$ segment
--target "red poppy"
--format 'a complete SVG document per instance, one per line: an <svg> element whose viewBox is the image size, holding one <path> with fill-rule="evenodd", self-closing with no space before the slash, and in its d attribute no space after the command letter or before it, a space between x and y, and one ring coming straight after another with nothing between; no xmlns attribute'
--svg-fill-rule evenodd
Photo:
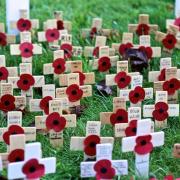
<svg viewBox="0 0 180 180"><path fill-rule="evenodd" d="M39 105L42 110L44 110L45 115L46 114L49 114L49 101L53 99L51 96L47 96L42 99L41 100Z"/></svg>
<svg viewBox="0 0 180 180"><path fill-rule="evenodd" d="M175 90L179 90L180 88L180 81L178 79L174 78L173 78L169 80L168 80L163 83L163 90L168 92L168 95L172 95L177 91Z"/></svg>
<svg viewBox="0 0 180 180"><path fill-rule="evenodd" d="M74 71L73 73L78 73L79 75L79 77L80 85L84 85L84 82L86 77L82 72L78 71Z"/></svg>
<svg viewBox="0 0 180 180"><path fill-rule="evenodd" d="M64 24L62 20L57 20L57 29L59 30L63 30L64 28Z"/></svg>
<svg viewBox="0 0 180 180"><path fill-rule="evenodd" d="M136 139L136 145L134 149L134 151L138 154L143 155L149 153L153 150L153 145L151 141L152 139L151 135L145 135L141 136L138 136Z"/></svg>
<svg viewBox="0 0 180 180"><path fill-rule="evenodd" d="M93 39L97 34L97 29L98 28L95 27L91 28L90 34L90 38Z"/></svg>
<svg viewBox="0 0 180 180"><path fill-rule="evenodd" d="M44 165L39 163L37 159L31 159L29 160L24 164L22 168L22 172L25 174L27 179L37 179L43 176L44 176L45 172L45 168Z"/></svg>
<svg viewBox="0 0 180 180"><path fill-rule="evenodd" d="M174 22L174 25L178 26L180 31L180 17L178 18L176 18Z"/></svg>
<svg viewBox="0 0 180 180"><path fill-rule="evenodd" d="M15 97L9 94L4 94L6 95L1 96L0 101L0 110L5 111L3 112L13 111L15 108Z"/></svg>
<svg viewBox="0 0 180 180"><path fill-rule="evenodd" d="M7 44L7 37L5 33L0 32L0 46L6 46Z"/></svg>
<svg viewBox="0 0 180 180"><path fill-rule="evenodd" d="M24 150L22 149L16 149L12 151L11 151L9 155L8 156L8 160L10 163L24 161Z"/></svg>
<svg viewBox="0 0 180 180"><path fill-rule="evenodd" d="M97 58L98 56L99 58L99 47L98 46L94 48L93 52L93 56Z"/></svg>
<svg viewBox="0 0 180 180"><path fill-rule="evenodd" d="M158 77L158 81L165 81L165 73L166 69L164 69L166 68L162 69L159 76Z"/></svg>
<svg viewBox="0 0 180 180"><path fill-rule="evenodd" d="M3 80L7 80L9 73L6 67L0 67L0 81Z"/></svg>
<svg viewBox="0 0 180 180"><path fill-rule="evenodd" d="M150 27L146 24L139 24L136 31L137 35L141 36L142 35L149 35Z"/></svg>
<svg viewBox="0 0 180 180"><path fill-rule="evenodd" d="M59 58L55 60L55 62L54 60L52 65L54 69L54 73L56 74L59 74L64 73L66 67L65 66L65 60L63 58Z"/></svg>
<svg viewBox="0 0 180 180"><path fill-rule="evenodd" d="M66 124L66 119L64 117L60 116L60 114L56 112L52 112L54 113L49 114L46 119L46 126L48 130L49 130L53 129L55 132L59 132L63 130L65 128Z"/></svg>
<svg viewBox="0 0 180 180"><path fill-rule="evenodd" d="M113 179L113 176L114 178L116 171L115 173L115 169L112 166L112 165L111 161L106 159L102 159L102 160L97 161L95 165L94 164L94 169L96 173L96 178L100 180L101 179Z"/></svg>
<svg viewBox="0 0 180 180"><path fill-rule="evenodd" d="M129 126L125 129L125 133L127 137L131 136L135 136L137 131L137 120L132 120L131 122L130 120Z"/></svg>
<svg viewBox="0 0 180 180"><path fill-rule="evenodd" d="M3 139L6 144L9 145L10 141L10 136L13 135L24 134L24 129L21 127L17 125L11 125L11 127L10 125L8 129L3 135Z"/></svg>
<svg viewBox="0 0 180 180"><path fill-rule="evenodd" d="M119 53L123 56L125 52L129 49L133 47L134 46L130 43L125 43L127 44L121 44L119 47Z"/></svg>
<svg viewBox="0 0 180 180"><path fill-rule="evenodd" d="M91 156L95 156L96 154L96 145L99 144L100 144L100 137L97 135L90 135L86 137L84 141L84 151L86 155Z"/></svg>
<svg viewBox="0 0 180 180"><path fill-rule="evenodd" d="M83 95L83 91L81 90L77 84L74 84L70 85L68 88L67 86L66 93L70 102L75 102L81 99Z"/></svg>
<svg viewBox="0 0 180 180"><path fill-rule="evenodd" d="M163 121L168 118L169 114L168 116L168 108L169 108L167 103L163 102L159 102L155 104L155 109L152 114L154 119L158 121Z"/></svg>
<svg viewBox="0 0 180 180"><path fill-rule="evenodd" d="M167 175L169 176L165 176L164 179L165 180L174 180L174 177L171 175ZM177 178L177 180L178 180L178 179Z"/></svg>
<svg viewBox="0 0 180 180"><path fill-rule="evenodd" d="M100 72L104 72L108 71L111 67L111 62L109 57L105 56L103 57L101 57L98 61L98 69Z"/></svg>
<svg viewBox="0 0 180 180"><path fill-rule="evenodd" d="M117 85L120 89L123 88L127 87L130 83L131 81L131 76L127 75L127 73L123 71L121 72L119 72L115 77L115 79L114 79L117 84Z"/></svg>
<svg viewBox="0 0 180 180"><path fill-rule="evenodd" d="M143 101L145 97L145 91L142 87L138 86L136 87L135 88L135 89L130 91L129 94L129 99L133 104L137 104L139 102Z"/></svg>
<svg viewBox="0 0 180 180"><path fill-rule="evenodd" d="M25 31L29 31L31 29L32 25L30 20L21 18L21 20L20 18L17 22L17 29L21 32Z"/></svg>
<svg viewBox="0 0 180 180"><path fill-rule="evenodd" d="M33 47L32 43L27 42L23 42L25 43L20 44L19 48L21 52L21 56L25 58L29 58L33 56Z"/></svg>
<svg viewBox="0 0 180 180"><path fill-rule="evenodd" d="M72 57L73 52L72 51L73 49L71 44L69 44L65 43L61 45L60 49L63 50L64 50L64 59L68 59Z"/></svg>
<svg viewBox="0 0 180 180"><path fill-rule="evenodd" d="M177 40L175 36L171 34L167 34L165 38L162 40L163 46L167 49L172 50L175 46L177 42Z"/></svg>
<svg viewBox="0 0 180 180"><path fill-rule="evenodd" d="M114 112L110 117L110 121L112 125L115 125L117 123L127 123L128 121L128 112L126 110L122 109L118 109L115 114Z"/></svg>
<svg viewBox="0 0 180 180"><path fill-rule="evenodd" d="M20 78L17 82L17 86L22 90L26 91L30 89L30 87L34 85L35 84L35 80L33 76L30 74L22 74L21 73Z"/></svg>
<svg viewBox="0 0 180 180"><path fill-rule="evenodd" d="M46 38L48 42L52 42L58 40L59 40L60 35L58 30L54 28L55 29L47 29L45 35Z"/></svg>
<svg viewBox="0 0 180 180"><path fill-rule="evenodd" d="M151 47L147 47L141 46L140 45L139 50L144 51L148 59L151 59L153 54L153 52Z"/></svg>

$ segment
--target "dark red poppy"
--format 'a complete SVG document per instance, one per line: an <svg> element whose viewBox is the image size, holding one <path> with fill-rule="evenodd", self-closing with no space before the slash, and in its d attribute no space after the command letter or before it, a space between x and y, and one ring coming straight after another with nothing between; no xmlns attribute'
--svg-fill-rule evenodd
<svg viewBox="0 0 180 180"><path fill-rule="evenodd" d="M12 151L11 151L9 155L8 156L8 160L10 163L24 161L24 150L22 149L16 149Z"/></svg>
<svg viewBox="0 0 180 180"><path fill-rule="evenodd" d="M33 56L33 44L28 42L23 42L25 43L20 44L19 48L21 52L21 56L25 58L29 58Z"/></svg>
<svg viewBox="0 0 180 180"><path fill-rule="evenodd" d="M91 156L95 156L96 154L96 145L99 144L100 144L100 137L97 135L90 135L86 137L84 141L84 151L86 155Z"/></svg>
<svg viewBox="0 0 180 180"><path fill-rule="evenodd" d="M63 30L64 28L64 24L62 20L57 20L57 29L59 30Z"/></svg>
<svg viewBox="0 0 180 180"><path fill-rule="evenodd" d="M143 155L149 153L153 150L153 145L151 141L152 139L151 135L145 135L141 136L138 136L136 139L136 145L134 149L134 151L138 154Z"/></svg>
<svg viewBox="0 0 180 180"><path fill-rule="evenodd" d="M0 67L0 81L3 80L7 80L9 73L6 67Z"/></svg>
<svg viewBox="0 0 180 180"><path fill-rule="evenodd" d="M125 129L125 133L127 137L131 136L135 136L137 131L137 120L133 120L129 122L129 126Z"/></svg>
<svg viewBox="0 0 180 180"><path fill-rule="evenodd" d="M9 126L7 131L3 134L3 139L6 144L9 145L10 141L10 136L13 135L24 134L24 129L21 127L17 125L13 125Z"/></svg>
<svg viewBox="0 0 180 180"><path fill-rule="evenodd" d="M112 165L111 161L106 159L102 159L102 160L97 161L95 165L94 164L94 169L96 173L96 178L100 180L101 179L113 179L113 176L114 178L116 171L115 173L115 169L112 166Z"/></svg>
<svg viewBox="0 0 180 180"><path fill-rule="evenodd" d="M136 87L135 88L135 89L130 91L129 94L129 100L132 102L130 103L137 104L139 102L143 101L145 97L145 91L142 87L138 86Z"/></svg>
<svg viewBox="0 0 180 180"><path fill-rule="evenodd" d="M165 81L165 73L166 69L164 69L166 68L162 69L159 76L158 77L158 81Z"/></svg>
<svg viewBox="0 0 180 180"><path fill-rule="evenodd" d="M42 110L44 110L45 115L46 114L49 114L49 101L53 99L51 96L47 96L42 99L41 100L39 105Z"/></svg>
<svg viewBox="0 0 180 180"><path fill-rule="evenodd" d="M0 110L5 111L3 112L13 111L15 108L15 97L14 96L9 94L4 94L6 95L1 96L0 101Z"/></svg>
<svg viewBox="0 0 180 180"><path fill-rule="evenodd" d="M111 62L109 57L105 56L103 57L101 57L98 61L98 68L99 72L104 72L108 71L111 67Z"/></svg>
<svg viewBox="0 0 180 180"><path fill-rule="evenodd" d="M127 123L128 121L128 112L126 110L122 109L118 109L115 114L114 112L110 117L110 121L113 126L117 123Z"/></svg>
<svg viewBox="0 0 180 180"><path fill-rule="evenodd" d="M80 85L84 85L84 82L86 77L82 72L78 71L74 71L73 73L78 73L79 75L79 77Z"/></svg>
<svg viewBox="0 0 180 180"><path fill-rule="evenodd" d="M171 49L175 48L175 46L177 42L177 40L175 36L171 34L167 34L165 38L162 40L163 45L166 49L173 50Z"/></svg>
<svg viewBox="0 0 180 180"><path fill-rule="evenodd" d="M65 60L63 58L59 58L55 60L55 62L54 60L52 65L54 69L54 73L56 74L60 74L64 73L66 67L65 66Z"/></svg>
<svg viewBox="0 0 180 180"><path fill-rule="evenodd" d="M24 164L22 168L22 172L25 174L27 179L37 179L42 177L42 175L43 177L45 173L45 169L44 165L39 163L37 159L31 159L29 160Z"/></svg>
<svg viewBox="0 0 180 180"><path fill-rule="evenodd" d="M22 74L21 73L20 78L17 82L17 86L22 90L26 91L30 89L30 87L34 85L35 84L35 80L33 76L30 74Z"/></svg>
<svg viewBox="0 0 180 180"><path fill-rule="evenodd" d="M174 25L178 26L180 31L180 17L178 18L176 18L174 22Z"/></svg>
<svg viewBox="0 0 180 180"><path fill-rule="evenodd" d="M173 78L169 80L168 80L163 83L163 90L168 92L168 95L173 95L176 91L180 89L180 81L178 79L174 78Z"/></svg>
<svg viewBox="0 0 180 180"><path fill-rule="evenodd" d="M168 113L168 108L169 108L167 103L163 102L157 102L155 105L155 109L152 114L154 119L158 121L163 121L168 118L169 114Z"/></svg>
<svg viewBox="0 0 180 180"><path fill-rule="evenodd" d="M99 56L99 47L98 46L94 48L93 53L93 57L98 58Z"/></svg>
<svg viewBox="0 0 180 180"><path fill-rule="evenodd" d="M140 45L139 50L144 51L148 59L151 59L153 54L153 52L151 47L147 47L141 46Z"/></svg>
<svg viewBox="0 0 180 180"><path fill-rule="evenodd" d="M47 29L45 35L46 38L48 42L52 42L58 40L59 40L60 35L58 30L54 28L55 29Z"/></svg>
<svg viewBox="0 0 180 180"><path fill-rule="evenodd" d="M70 85L68 88L67 86L66 93L70 102L75 102L81 99L83 95L83 92L77 84L74 84Z"/></svg>
<svg viewBox="0 0 180 180"><path fill-rule="evenodd" d="M31 30L32 25L30 20L21 18L21 20L20 18L17 22L17 28L20 32L27 31Z"/></svg>
<svg viewBox="0 0 180 180"><path fill-rule="evenodd" d="M146 24L139 24L136 30L137 35L141 36L142 35L149 35L150 27Z"/></svg>
<svg viewBox="0 0 180 180"><path fill-rule="evenodd" d="M72 57L73 53L72 51L73 49L71 44L69 44L65 43L61 45L60 49L63 50L64 50L64 59L68 59Z"/></svg>
<svg viewBox="0 0 180 180"><path fill-rule="evenodd" d="M125 87L129 86L129 85L131 81L131 76L127 75L127 73L123 71L119 72L115 77L115 79L114 79L117 84L117 86L121 89L125 88Z"/></svg>
<svg viewBox="0 0 180 180"><path fill-rule="evenodd" d="M52 112L54 113L49 114L46 119L46 127L48 130L52 130L51 129L55 131L55 132L59 132L63 130L65 128L66 124L66 119L64 117L60 116L60 114L56 112Z"/></svg>
<svg viewBox="0 0 180 180"><path fill-rule="evenodd" d="M7 37L5 33L0 32L0 46L6 46L7 44Z"/></svg>
<svg viewBox="0 0 180 180"><path fill-rule="evenodd" d="M98 28L95 27L91 28L90 34L90 38L93 39L97 34L97 29Z"/></svg>
<svg viewBox="0 0 180 180"><path fill-rule="evenodd" d="M122 55L123 56L125 52L129 49L133 47L134 46L130 43L125 43L127 44L121 44L119 47L119 51L120 55Z"/></svg>

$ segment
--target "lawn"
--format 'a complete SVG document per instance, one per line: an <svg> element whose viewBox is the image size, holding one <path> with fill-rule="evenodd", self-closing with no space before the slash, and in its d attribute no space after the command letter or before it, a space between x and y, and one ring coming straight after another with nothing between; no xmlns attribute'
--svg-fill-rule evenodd
<svg viewBox="0 0 180 180"><path fill-rule="evenodd" d="M31 0L31 18L35 18L39 19L41 23L51 17L54 10L60 10L64 11L64 19L71 20L72 22L73 45L92 45L93 43L87 40L85 41L79 38L81 28L90 27L91 23L93 17L99 17L103 18L103 27L117 29L122 35L122 32L127 32L127 27L129 23L137 23L139 13L145 13L150 14L150 22L153 24L158 24L162 32L166 32L165 25L166 19L170 18L174 18L174 2L171 0L135 0L88 0L90 1L82 0ZM55 149L49 144L48 137L38 134L36 140L42 143L44 157L55 156L57 159L57 170L55 174L46 176L42 179L51 179L55 180L66 179L79 179L80 171L80 162L83 161L83 152L74 152L69 150L70 138L72 136L85 136L85 130L86 122L93 120L99 121L99 112L112 111L112 98L116 96L116 92L113 92L113 96L103 96L98 93L97 89L93 85L93 96L85 99L80 102L87 107L81 116L77 121L77 128L69 128L64 131L64 147ZM165 133L165 144L163 147L157 148L152 152L150 162L150 172L160 179L172 172L176 177L180 177L180 160L174 159L172 156L172 148L175 143L180 142L180 118L169 118L167 128L163 129ZM128 159L129 165L129 176L123 177L120 179L128 180L134 173L134 153L121 153L121 139L116 139L113 154L113 159ZM53 53L47 49L47 44L43 43L43 55L33 57L33 74L42 74L43 63L51 62ZM0 50L0 54L5 54L6 56L8 66L17 66L20 62L20 57L14 57L9 54L9 47ZM34 116L38 114L26 112L23 117L23 125L34 125ZM173 65L180 67L180 50L175 50L172 56ZM102 136L113 136L113 131L111 126L102 126L101 133ZM0 0L0 7L1 11L0 16L1 22L5 22L5 0ZM153 59L151 63L152 70L158 70L159 59ZM145 87L153 85L147 82L147 71L144 74L144 83ZM1 115L0 127L6 126L6 119ZM105 77L96 72L96 83ZM53 83L53 78L49 75L46 79L46 83ZM5 146L1 144L0 149L1 153L5 151ZM154 36L152 39L152 45L158 45L158 43L154 41ZM121 38L117 38L114 42L120 42ZM82 56L82 60L86 65L86 59ZM145 101L146 104L153 103L152 99L151 101ZM110 39L107 43L111 46L112 41ZM39 97L39 93L35 92L35 97ZM88 71L88 67L85 65L85 71ZM162 57L166 57L168 56L162 53ZM35 42L38 39L34 39Z"/></svg>

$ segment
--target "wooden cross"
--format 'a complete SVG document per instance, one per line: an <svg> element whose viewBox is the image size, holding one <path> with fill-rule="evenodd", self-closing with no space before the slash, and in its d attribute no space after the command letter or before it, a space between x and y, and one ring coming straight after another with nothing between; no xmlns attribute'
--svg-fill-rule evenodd
<svg viewBox="0 0 180 180"><path fill-rule="evenodd" d="M109 143L113 145L114 141L114 138L112 137L100 137L101 122L97 121L87 121L86 128L86 137L77 137L73 136L71 137L70 146L70 150L77 151L84 151L84 159L86 160L90 159L94 159L96 156L96 144L98 144Z"/></svg>
<svg viewBox="0 0 180 180"><path fill-rule="evenodd" d="M31 35L31 33L29 32L21 32L20 34L21 44L16 44L10 45L10 54L12 55L19 56L19 54L22 58L22 62L27 62L31 63L32 61L32 59L33 55L37 55L42 54L42 48L40 44L32 44Z"/></svg>
<svg viewBox="0 0 180 180"><path fill-rule="evenodd" d="M177 144L174 144L173 151L173 157L178 158L180 158L180 144L179 143L175 143Z"/></svg>
<svg viewBox="0 0 180 180"><path fill-rule="evenodd" d="M138 34L139 36L144 35L148 35L152 33L155 33L158 29L158 25L154 24L149 24L149 15L147 14L140 14L139 16L139 20L138 24L129 24L128 27L128 31L134 33Z"/></svg>
<svg viewBox="0 0 180 180"><path fill-rule="evenodd" d="M163 128L167 126L167 118L170 117L179 117L179 104L167 104L168 100L168 96L167 91L156 91L156 104L154 105L144 105L143 108L143 117L147 118L148 117L154 118L156 127L163 127Z"/></svg>
<svg viewBox="0 0 180 180"><path fill-rule="evenodd" d="M86 162L81 162L80 169L81 167L81 177L84 178L95 177L101 179L107 179L112 180L116 175L120 176L127 175L128 173L128 161L126 160L112 160L112 152L113 148L112 144L107 143L105 144L97 144L96 147L97 156L96 157L96 161ZM110 169L111 167L111 170ZM110 173L111 172L111 175Z"/></svg>
<svg viewBox="0 0 180 180"><path fill-rule="evenodd" d="M164 131L151 133L151 124L152 124L150 119L145 119L147 120L143 120L137 121L137 132L136 136L128 137L124 137L122 140L122 152L129 152L134 151L135 155L136 155L135 166L136 175L141 177L148 178L149 176L149 164L150 154L154 147L158 147L163 145L164 143Z"/></svg>
<svg viewBox="0 0 180 180"><path fill-rule="evenodd" d="M54 173L55 173L56 169L56 157L42 158L42 151L41 144L37 142L38 143L30 143L25 145L25 154L24 161L20 162L17 162L8 164L8 179L19 179L21 178L30 179L28 178L33 179L40 180L41 177L47 174Z"/></svg>

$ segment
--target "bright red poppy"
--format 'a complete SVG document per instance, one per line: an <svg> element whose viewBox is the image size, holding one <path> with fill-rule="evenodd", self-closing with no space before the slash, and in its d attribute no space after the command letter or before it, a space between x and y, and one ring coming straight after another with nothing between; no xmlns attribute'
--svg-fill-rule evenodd
<svg viewBox="0 0 180 180"><path fill-rule="evenodd" d="M94 48L93 53L93 57L98 58L99 56L99 47L98 46Z"/></svg>
<svg viewBox="0 0 180 180"><path fill-rule="evenodd" d="M60 74L64 73L66 67L65 66L65 60L63 58L59 58L55 60L54 60L52 64L52 65L54 69L54 73L56 74Z"/></svg>
<svg viewBox="0 0 180 180"><path fill-rule="evenodd" d="M128 112L126 110L122 109L118 109L116 112L116 113L111 114L110 119L110 121L113 126L117 123L127 123L128 121Z"/></svg>
<svg viewBox="0 0 180 180"><path fill-rule="evenodd" d="M144 51L148 59L151 59L153 54L153 52L151 47L147 47L141 46L140 45L139 50Z"/></svg>
<svg viewBox="0 0 180 180"><path fill-rule="evenodd" d="M78 73L79 75L79 79L80 85L84 85L84 83L86 76L84 75L85 74L79 71L75 71L72 73Z"/></svg>
<svg viewBox="0 0 180 180"><path fill-rule="evenodd" d="M20 44L19 48L21 52L21 56L25 58L29 58L33 56L33 44L28 42L23 42L25 43Z"/></svg>
<svg viewBox="0 0 180 180"><path fill-rule="evenodd" d="M168 92L168 95L173 95L176 91L180 89L180 81L178 79L174 78L173 78L169 80L168 80L163 83L163 90Z"/></svg>
<svg viewBox="0 0 180 180"><path fill-rule="evenodd" d="M133 47L134 46L130 43L125 43L127 44L121 44L119 47L119 52L121 56L123 56L125 52L129 49Z"/></svg>
<svg viewBox="0 0 180 180"><path fill-rule="evenodd" d="M9 126L7 131L3 134L3 139L6 144L9 145L10 141L10 136L13 135L24 134L24 129L21 127L17 125L13 125Z"/></svg>
<svg viewBox="0 0 180 180"><path fill-rule="evenodd" d="M158 77L158 81L165 81L165 73L166 69L164 69L166 68L162 69L159 76Z"/></svg>
<svg viewBox="0 0 180 180"><path fill-rule="evenodd" d="M57 29L59 30L63 30L64 28L64 24L62 20L57 20Z"/></svg>
<svg viewBox="0 0 180 180"><path fill-rule="evenodd" d="M154 119L158 121L163 121L168 118L169 114L168 113L168 108L169 108L167 103L163 102L157 102L155 105L155 109L152 114Z"/></svg>
<svg viewBox="0 0 180 180"><path fill-rule="evenodd" d="M37 179L42 177L42 175L43 177L45 173L45 169L44 165L39 163L37 159L31 159L29 160L24 164L22 168L22 172L25 174L27 179Z"/></svg>
<svg viewBox="0 0 180 180"><path fill-rule="evenodd" d="M24 161L24 150L22 149L16 149L12 151L11 151L9 155L8 156L8 160L10 163Z"/></svg>
<svg viewBox="0 0 180 180"><path fill-rule="evenodd" d="M31 87L35 84L35 80L33 76L30 74L21 74L19 80L17 82L18 89L19 88L22 90L26 91L30 89L30 87Z"/></svg>
<svg viewBox="0 0 180 180"><path fill-rule="evenodd" d="M171 50L174 49L177 42L177 40L175 36L171 34L167 34L165 38L162 40L163 46L167 49Z"/></svg>
<svg viewBox="0 0 180 180"><path fill-rule="evenodd" d="M0 67L0 81L3 80L7 80L9 73L6 67Z"/></svg>
<svg viewBox="0 0 180 180"><path fill-rule="evenodd" d="M48 131L52 129L53 130L56 132L60 132L61 131L65 128L66 124L66 119L64 117L60 116L60 114L56 112L52 112L54 113L49 114L46 119L46 126Z"/></svg>
<svg viewBox="0 0 180 180"><path fill-rule="evenodd" d="M149 35L150 27L146 24L139 24L136 31L137 35L141 36L142 35Z"/></svg>
<svg viewBox="0 0 180 180"><path fill-rule="evenodd" d="M121 89L128 87L131 81L131 76L127 75L127 73L123 71L119 72L115 77L115 79L114 79L117 84L117 86Z"/></svg>
<svg viewBox="0 0 180 180"><path fill-rule="evenodd" d="M21 32L26 31L30 31L32 26L32 25L30 20L21 18L21 20L20 18L17 22L17 29Z"/></svg>
<svg viewBox="0 0 180 180"><path fill-rule="evenodd" d="M135 136L137 131L137 120L133 120L131 121L130 121L128 126L125 130L126 137L133 136Z"/></svg>
<svg viewBox="0 0 180 180"><path fill-rule="evenodd" d="M72 51L73 49L72 45L67 43L65 43L61 45L60 49L63 50L64 50L64 59L70 59L72 57L73 53Z"/></svg>
<svg viewBox="0 0 180 180"><path fill-rule="evenodd" d="M153 145L151 141L152 139L151 135L145 135L141 136L138 136L136 139L136 145L134 149L134 151L138 154L142 155L150 153L153 149Z"/></svg>
<svg viewBox="0 0 180 180"><path fill-rule="evenodd" d="M6 46L7 44L7 37L5 33L1 32L0 33L0 46Z"/></svg>
<svg viewBox="0 0 180 180"><path fill-rule="evenodd" d="M174 177L171 175L167 175L169 176L165 176L164 179L165 180L174 180ZM178 180L177 178L176 180Z"/></svg>
<svg viewBox="0 0 180 180"><path fill-rule="evenodd" d="M179 31L180 29L180 17L179 17L175 19L174 24L175 25L179 27Z"/></svg>
<svg viewBox="0 0 180 180"><path fill-rule="evenodd" d="M3 112L13 111L15 108L15 97L14 96L9 94L4 94L6 95L1 96L0 101L0 110L5 111Z"/></svg>
<svg viewBox="0 0 180 180"><path fill-rule="evenodd" d="M91 156L95 156L96 154L96 145L99 144L100 144L100 137L97 135L90 135L86 137L84 141L84 151L86 155Z"/></svg>
<svg viewBox="0 0 180 180"><path fill-rule="evenodd" d="M55 29L47 29L45 35L46 38L48 42L53 42L57 40L59 40L60 35L58 30L54 28Z"/></svg>
<svg viewBox="0 0 180 180"><path fill-rule="evenodd" d="M113 176L114 178L116 171L115 173L115 169L112 166L112 165L111 161L106 159L102 159L102 160L97 161L95 165L94 164L94 169L96 173L96 178L100 180L101 179L113 179Z"/></svg>
<svg viewBox="0 0 180 180"><path fill-rule="evenodd" d="M143 101L145 97L145 91L142 87L138 86L136 87L135 88L135 89L130 91L129 94L129 100L132 102L130 103L137 104L139 102Z"/></svg>
<svg viewBox="0 0 180 180"><path fill-rule="evenodd" d="M46 115L49 114L49 101L53 99L51 96L46 96L42 99L41 100L39 105L42 110L44 110L44 112Z"/></svg>
<svg viewBox="0 0 180 180"><path fill-rule="evenodd" d="M99 72L104 72L108 71L111 67L111 62L109 57L105 56L103 57L101 57L98 61L98 68Z"/></svg>
<svg viewBox="0 0 180 180"><path fill-rule="evenodd" d="M91 28L90 34L90 38L93 39L97 34L97 29L98 28L95 27Z"/></svg>

